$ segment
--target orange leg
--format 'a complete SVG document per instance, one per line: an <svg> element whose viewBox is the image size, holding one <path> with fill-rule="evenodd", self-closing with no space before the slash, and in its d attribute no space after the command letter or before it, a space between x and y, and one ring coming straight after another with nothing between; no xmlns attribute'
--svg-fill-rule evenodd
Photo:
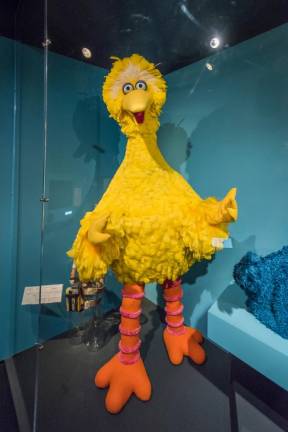
<svg viewBox="0 0 288 432"><path fill-rule="evenodd" d="M205 360L205 352L200 344L203 342L203 337L199 331L190 327L184 326L183 309L183 305L181 301L183 294L181 284L181 279L174 282L166 280L163 286L164 296L166 303L165 312L166 310L166 321L167 325L164 331L163 337L170 361L174 364L177 365L181 363L184 356L189 356L196 364L202 364Z"/></svg>
<svg viewBox="0 0 288 432"><path fill-rule="evenodd" d="M112 413L117 413L123 408L133 393L140 399L145 401L150 399L151 393L151 384L139 351L141 341L139 336L140 332L140 326L141 304L144 293L144 286L135 284L133 285L125 285L122 292L123 296L122 304L120 309L121 317L121 323L119 327L121 336L119 344L119 352L98 371L95 378L95 382L98 387L103 388L109 386L105 402L107 410Z"/></svg>

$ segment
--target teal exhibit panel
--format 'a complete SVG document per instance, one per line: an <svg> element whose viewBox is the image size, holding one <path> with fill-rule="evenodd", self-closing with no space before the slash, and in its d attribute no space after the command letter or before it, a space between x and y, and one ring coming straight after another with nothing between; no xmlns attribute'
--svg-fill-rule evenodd
<svg viewBox="0 0 288 432"><path fill-rule="evenodd" d="M0 128L0 150L1 154L0 159L1 167L0 171L1 191L1 200L7 204L1 207L1 237L5 246L1 253L0 268L2 279L0 293L0 301L1 331L0 358L10 357L13 348L13 329L11 329L11 321L13 324L14 318L12 312L14 308L15 294L11 289L12 283L11 276L13 263L12 262L13 224L11 216L13 215L13 203L11 197L14 179L11 174L11 169L13 165L14 125L13 119L14 111L14 43L10 39L0 38L0 49L2 62L2 66L0 70L0 86L1 90L0 113L2 121L5 126Z"/></svg>
<svg viewBox="0 0 288 432"><path fill-rule="evenodd" d="M93 207L103 192L119 163L121 148L118 129L108 117L101 99L101 85L105 73L104 69L49 52L48 115L47 119L49 126L46 152L43 145L45 116L43 106L44 84L44 63L43 50L1 37L0 42L1 57L4 61L1 71L1 95L0 108L3 121L1 129L1 197L5 205L1 214L1 235L7 247L1 250L1 313L0 321L3 330L0 348L0 358L4 359L46 340L76 325L80 319L77 315L67 313L65 307L65 296L61 291L61 303L42 305L22 305L25 287L40 286L40 273L42 285L63 284L63 290L68 286L71 261L66 255L66 251L70 248L80 220L85 212ZM117 283L110 273L107 279L111 288L103 303L104 310L111 308L117 303ZM41 198L43 194L43 168L45 162L46 166L45 184L49 202L44 210L45 214L43 243L41 247ZM39 313L41 317L39 328Z"/></svg>
<svg viewBox="0 0 288 432"><path fill-rule="evenodd" d="M288 25L284 24L270 31L168 74L166 78L168 85L168 99L162 115L158 141L164 155L170 164L184 175L203 198L212 194L221 199L226 193L227 184L237 187L237 199L239 207L239 217L237 223L231 225L230 238L224 245L224 249L210 262L203 261L193 267L183 278L184 285L185 321L207 333L208 310L230 283L233 278L233 267L247 251L254 251L264 256L288 243L287 215L288 153L287 147L288 125L287 120L288 80L286 72L288 61L286 54L288 47ZM150 300L159 302L156 288L151 286L147 290Z"/></svg>
<svg viewBox="0 0 288 432"><path fill-rule="evenodd" d="M6 247L1 249L0 270L2 277L2 282L0 286L0 306L1 326L2 330L0 358L10 357L13 347L13 330L10 324L14 322L13 309L14 311L15 292L11 290L12 283L13 249L13 237L14 237L12 217L14 216L14 208L15 202L11 199L16 168L14 158L15 140L14 131L14 43L10 39L4 38L0 38L0 51L3 62L0 71L0 90L1 94L0 107L0 113L3 124L0 130L0 162L1 166L0 173L1 195L1 201L7 205L1 207L1 238ZM10 174L13 169L13 175Z"/></svg>
<svg viewBox="0 0 288 432"><path fill-rule="evenodd" d="M286 120L288 83L286 74L287 24L193 64L168 74L168 99L161 117L161 125L158 135L158 143L167 161L183 175L204 198L209 194L211 182L214 195L219 198L225 196L227 184L238 187L239 221L231 227L231 239L224 244L224 250L211 261L198 263L183 278L184 285L185 321L207 333L207 311L232 280L233 265L250 249L263 255L281 247L287 237L285 221L287 203L284 199L287 181L287 124ZM33 345L37 341L39 307L21 305L24 287L39 285L42 181L43 159L43 51L5 38L0 38L0 46L5 62L1 71L1 109L4 127L1 131L1 169L3 196L7 204L1 216L4 238L8 246L2 251L3 281L0 289L7 302L1 302L4 336L1 346L1 358L7 357ZM105 69L49 52L48 61L48 125L45 184L49 201L45 206L45 224L43 258L43 284L63 284L63 289L69 285L70 260L66 254L78 229L79 221L87 210L91 210L102 195L123 157L124 151L124 140L117 125L109 118L101 97L101 86L106 73ZM69 328L77 321L77 316L66 314L63 295L62 302L54 305L43 305L41 309L41 332L43 341ZM120 286L110 273L107 278L108 294L108 308L118 303ZM147 298L160 303L161 292L152 284L146 287Z"/></svg>
<svg viewBox="0 0 288 432"><path fill-rule="evenodd" d="M166 75L168 86L168 100L162 115L158 139L159 145L168 162L188 180L203 197L208 196L212 182L214 195L220 198L225 196L227 183L238 187L239 221L231 227L231 239L224 244L224 250L211 261L198 263L183 279L184 284L185 320L207 332L207 311L231 281L233 266L249 249L264 254L281 247L287 239L285 216L287 212L286 190L287 180L287 94L288 90L286 53L288 26L284 25L268 32ZM42 181L44 152L43 147L43 51L2 37L0 41L1 55L5 60L1 69L1 112L4 126L1 130L1 188L6 207L1 215L3 236L8 249L1 250L2 275L1 296L7 300L1 303L4 341L1 345L1 359L34 345L37 339L39 306L21 306L25 286L39 285ZM48 125L45 184L49 201L45 208L45 222L42 284L63 284L63 288L68 287L71 262L65 252L70 248L80 220L86 211L91 210L102 195L123 157L124 145L118 126L109 118L101 96L101 87L106 71L102 68L49 52L48 63ZM41 332L44 340L72 327L71 316L66 314L63 296L58 305L42 306ZM120 286L110 273L107 279L111 304L116 304ZM156 287L152 284L146 290L148 297L155 302L159 301Z"/></svg>
<svg viewBox="0 0 288 432"><path fill-rule="evenodd" d="M1 128L1 157L1 197L3 205L1 213L1 229L6 247L1 249L1 268L2 280L0 288L1 294L1 327L3 331L1 337L0 358L5 358L32 346L38 341L38 330L39 306L22 305L24 287L39 286L40 272L41 193L42 189L43 127L43 113L42 109L43 95L43 51L0 37L0 43L1 56L4 60L4 67L1 67L1 114L3 121Z"/></svg>
<svg viewBox="0 0 288 432"><path fill-rule="evenodd" d="M208 337L220 346L242 360L288 391L288 377L287 373L288 351L288 340L283 338L268 328L255 318L252 314L247 311L245 303L246 297L243 291L236 284L230 284L226 289L212 307L208 310Z"/></svg>
<svg viewBox="0 0 288 432"><path fill-rule="evenodd" d="M50 52L48 56L47 103L47 123L48 127L45 170L45 184L48 201L45 205L45 219L43 245L43 269L42 276L44 285L63 285L63 295L60 303L42 305L41 309L39 335L42 341L49 339L52 334L56 335L82 323L89 318L89 311L80 313L67 313L65 303L65 289L70 286L69 277L73 261L67 255L78 229L80 221L87 211L91 211L104 192L119 164L120 142L120 130L108 116L101 95L102 84L106 71L101 68ZM101 305L102 312L118 304L119 285L110 273L105 282L107 287Z"/></svg>

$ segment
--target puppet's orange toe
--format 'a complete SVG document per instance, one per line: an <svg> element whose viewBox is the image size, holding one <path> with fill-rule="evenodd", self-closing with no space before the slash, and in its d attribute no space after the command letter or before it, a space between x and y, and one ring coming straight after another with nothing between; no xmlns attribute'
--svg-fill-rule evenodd
<svg viewBox="0 0 288 432"><path fill-rule="evenodd" d="M193 362L200 365L201 364L202 364L205 362L206 356L204 349L195 341L193 337L188 341L188 355Z"/></svg>
<svg viewBox="0 0 288 432"><path fill-rule="evenodd" d="M104 388L108 386L110 382L110 379L112 375L113 369L113 363L112 361L114 357L104 365L97 373L95 377L95 382L96 386L100 388Z"/></svg>
<svg viewBox="0 0 288 432"><path fill-rule="evenodd" d="M106 408L110 413L115 414L119 412L125 406L129 399L132 393L131 388L122 384L120 379L113 379L109 385L109 389L106 396L105 403Z"/></svg>
<svg viewBox="0 0 288 432"><path fill-rule="evenodd" d="M200 331L199 331L196 329L189 327L186 328L189 329L191 333L191 335L196 341L197 342L201 344L202 342L203 344L203 336Z"/></svg>
<svg viewBox="0 0 288 432"><path fill-rule="evenodd" d="M172 334L165 328L163 336L165 345L167 350L168 356L171 362L176 365L180 364L183 360L183 356L187 356L191 358L196 364L201 364L205 362L206 357L204 349L200 345L203 341L203 336L198 330L185 326L185 332L182 334Z"/></svg>
<svg viewBox="0 0 288 432"><path fill-rule="evenodd" d="M101 388L109 386L105 402L106 408L110 413L118 413L125 405L133 393L141 400L146 401L150 399L151 395L151 384L141 357L135 364L125 364L120 362L118 353L100 369L96 375L95 380L96 385Z"/></svg>

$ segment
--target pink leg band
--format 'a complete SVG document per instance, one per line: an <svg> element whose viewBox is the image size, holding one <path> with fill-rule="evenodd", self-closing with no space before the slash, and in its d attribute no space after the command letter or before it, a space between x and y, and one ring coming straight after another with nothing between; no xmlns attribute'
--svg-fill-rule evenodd
<svg viewBox="0 0 288 432"><path fill-rule="evenodd" d="M123 317L128 318L134 319L139 317L141 314L141 309L138 309L140 310L134 312L130 312L126 310L124 310L121 306L120 309L120 313Z"/></svg>
<svg viewBox="0 0 288 432"><path fill-rule="evenodd" d="M139 350L141 344L141 340L139 340L134 346L130 347L124 346L120 340L118 347L119 346L120 351L125 354L129 354L134 353Z"/></svg>
<svg viewBox="0 0 288 432"><path fill-rule="evenodd" d="M123 290L122 291L122 297L125 298L138 299L142 299L144 296L144 292L142 293L128 293Z"/></svg>
<svg viewBox="0 0 288 432"><path fill-rule="evenodd" d="M175 322L171 323L167 318L166 316L165 320L168 326L173 328L177 328L182 326L184 323L184 318L180 318L182 319L178 322L174 323Z"/></svg>
<svg viewBox="0 0 288 432"><path fill-rule="evenodd" d="M167 325L166 328L167 332L172 335L180 335L184 334L186 330L184 326L183 325L182 329L178 330L172 328Z"/></svg>
<svg viewBox="0 0 288 432"><path fill-rule="evenodd" d="M174 316L181 315L183 311L184 307L183 305L179 305L181 306L177 309L173 311L169 310L166 306L165 309L165 311L168 316Z"/></svg>
<svg viewBox="0 0 288 432"><path fill-rule="evenodd" d="M123 328L120 323L119 328L119 330L122 335L129 336L135 336L139 334L141 330L141 327L140 326L135 329L131 330Z"/></svg>
<svg viewBox="0 0 288 432"><path fill-rule="evenodd" d="M136 363L140 358L140 352L137 353L133 356L128 359L127 358L121 351L118 354L120 362L123 364L130 365Z"/></svg>

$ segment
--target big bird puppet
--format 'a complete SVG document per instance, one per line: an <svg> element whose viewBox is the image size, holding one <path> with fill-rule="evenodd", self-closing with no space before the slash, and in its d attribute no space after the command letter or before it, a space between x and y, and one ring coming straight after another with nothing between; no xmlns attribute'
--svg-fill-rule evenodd
<svg viewBox="0 0 288 432"><path fill-rule="evenodd" d="M182 298L181 277L196 262L203 259L210 259L215 252L223 247L222 241L228 237L228 224L237 220L236 188L231 189L221 202L213 198L202 199L184 179L181 175L169 166L158 148L156 132L159 126L159 115L166 98L166 82L157 68L140 55L135 54L129 57L121 59L116 58L103 86L103 98L111 117L117 121L128 140L124 159L103 196L92 212L86 212L71 250L67 253L73 259L82 282L102 278L110 267L123 285L122 296L119 351L96 373L95 384L101 388L109 387L105 400L107 411L117 413L122 409L133 393L141 400L149 400L151 393L151 384L140 354L140 326L141 304L146 283L155 282L163 286L163 296L166 303L166 325L163 336L169 359L175 365L181 364L184 356L189 356L197 365L205 361L205 353L202 347L203 338L199 331L184 325Z"/></svg>

